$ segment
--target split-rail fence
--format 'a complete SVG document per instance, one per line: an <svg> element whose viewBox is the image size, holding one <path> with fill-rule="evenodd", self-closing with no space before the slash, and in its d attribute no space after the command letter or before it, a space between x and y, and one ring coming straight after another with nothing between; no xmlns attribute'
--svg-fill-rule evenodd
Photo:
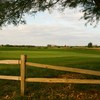
<svg viewBox="0 0 100 100"><path fill-rule="evenodd" d="M26 78L26 65L29 66L37 67L42 68L53 69L55 70L66 71L78 73L85 74L100 76L100 71L96 71L90 70L82 69L67 67L59 66L55 66L43 64L34 63L30 62L27 62L27 58L26 55L21 55L21 59L19 60L0 60L0 64L20 64L20 76L12 76L0 75L0 79L13 80L20 81L21 85L20 84L21 94L23 97L25 93L25 83L28 82L36 82L51 83L64 83L79 84L100 84L100 80L98 79L74 79L58 78Z"/></svg>

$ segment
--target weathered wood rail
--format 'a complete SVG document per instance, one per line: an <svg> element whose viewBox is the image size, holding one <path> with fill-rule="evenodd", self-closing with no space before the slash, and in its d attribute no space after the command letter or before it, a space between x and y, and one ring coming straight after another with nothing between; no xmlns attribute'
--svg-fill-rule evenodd
<svg viewBox="0 0 100 100"><path fill-rule="evenodd" d="M27 59L26 55L21 55L21 59L19 60L0 60L0 64L20 64L20 76L12 76L0 75L0 79L13 80L20 81L21 83L20 90L21 88L21 95L23 96L25 92L25 83L28 82L41 82L46 83L44 82L49 83L65 83L80 84L100 84L100 80L94 79L73 79L57 78L26 78L26 65L29 66L37 67L42 68L54 69L55 70L66 71L78 73L85 74L100 76L100 71L96 71L83 69L74 68L59 66L55 66L43 64L33 63L25 61L27 60Z"/></svg>

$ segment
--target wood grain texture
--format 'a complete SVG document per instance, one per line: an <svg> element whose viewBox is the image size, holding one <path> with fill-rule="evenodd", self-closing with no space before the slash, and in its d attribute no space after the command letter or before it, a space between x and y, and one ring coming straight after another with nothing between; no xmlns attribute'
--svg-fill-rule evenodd
<svg viewBox="0 0 100 100"><path fill-rule="evenodd" d="M28 78L27 77L26 82L37 82L50 83L65 83L78 84L100 84L100 80L88 79L69 79L55 78Z"/></svg>
<svg viewBox="0 0 100 100"><path fill-rule="evenodd" d="M100 71L96 71L83 69L75 68L68 67L58 66L48 65L44 64L40 64L36 63L26 62L26 65L31 66L43 68L51 69L63 71L75 72L76 73L86 74L93 75L100 76Z"/></svg>
<svg viewBox="0 0 100 100"><path fill-rule="evenodd" d="M0 64L20 64L20 60L0 60Z"/></svg>
<svg viewBox="0 0 100 100"><path fill-rule="evenodd" d="M21 80L21 77L19 76L12 76L0 75L0 79L11 80Z"/></svg>
<svg viewBox="0 0 100 100"><path fill-rule="evenodd" d="M26 55L21 55L21 60L20 69L21 81L21 95L24 96L25 90L25 78L26 74L25 76L26 72L26 62L25 64L26 60Z"/></svg>

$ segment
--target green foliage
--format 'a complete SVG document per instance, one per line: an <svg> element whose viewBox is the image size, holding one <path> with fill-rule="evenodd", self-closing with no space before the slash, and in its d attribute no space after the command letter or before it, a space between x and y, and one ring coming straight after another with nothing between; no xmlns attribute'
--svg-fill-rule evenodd
<svg viewBox="0 0 100 100"><path fill-rule="evenodd" d="M24 19L25 12L26 13L31 14L35 14L36 12L48 10L55 8L57 5L58 9L61 9L62 11L68 7L71 8L77 8L75 7L80 6L82 9L82 11L84 14L83 18L88 21L86 22L88 23L89 21L91 25L92 24L95 22L98 23L100 19L100 1L98 0L1 0L0 3L0 27L4 26L5 25L12 24L16 25L20 24L24 24L26 23Z"/></svg>

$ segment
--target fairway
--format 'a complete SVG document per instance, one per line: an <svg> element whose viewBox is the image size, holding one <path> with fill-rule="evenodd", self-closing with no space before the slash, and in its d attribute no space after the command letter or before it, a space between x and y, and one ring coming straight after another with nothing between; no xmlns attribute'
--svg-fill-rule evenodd
<svg viewBox="0 0 100 100"><path fill-rule="evenodd" d="M55 65L59 66L70 67L86 69L95 70L100 71L100 50L98 49L99 50L84 48L54 48L36 47L30 47L32 48L24 47L0 47L0 60L3 60L8 59L6 60L15 59L20 59L20 57L22 54L27 55L27 60L30 62L44 64ZM39 83L29 83L27 84L26 95L23 100L76 100L78 94L81 93L83 98L85 97L89 99L87 94L88 94L91 96L95 94L89 91L93 91L95 92L97 96L96 98L99 98L100 88L100 86L98 85L90 85L64 84L57 84ZM100 79L100 77L95 76L78 74L74 73L58 71L57 70L45 69L33 67L27 67L27 77L54 78L54 77L63 78L84 78L89 79L87 78L94 79ZM0 80L0 90L2 90L2 92L0 92L0 98L2 98L2 99L8 95L10 99L8 100L22 100L21 96L20 95L20 83L18 82L12 81ZM0 65L0 74L3 75L15 75L19 76L20 74L19 65ZM70 96L73 94L73 95L71 98ZM93 97L92 99L89 100L93 100ZM32 97L31 98L31 99L28 98ZM56 95L59 94L61 95ZM81 99L84 100L86 99ZM74 90L74 94L73 92ZM75 92L76 90L76 94ZM45 95L46 93L46 97Z"/></svg>
<svg viewBox="0 0 100 100"><path fill-rule="evenodd" d="M0 58L1 60L6 59L20 59L20 55L24 54L27 55L28 59L28 61L39 63L54 65L58 65L62 66L73 67L83 68L96 70L100 70L100 50L95 50L83 48L64 48L60 49L50 48L29 48L25 47L21 48L15 47L17 48L12 47L8 48L10 47L2 47L4 48L0 48Z"/></svg>

